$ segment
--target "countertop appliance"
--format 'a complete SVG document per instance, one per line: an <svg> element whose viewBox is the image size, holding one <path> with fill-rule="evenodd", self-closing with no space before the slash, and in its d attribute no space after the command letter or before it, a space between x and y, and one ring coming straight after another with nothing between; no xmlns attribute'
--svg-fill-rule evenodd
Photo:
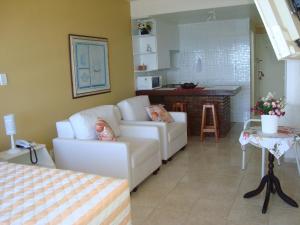
<svg viewBox="0 0 300 225"><path fill-rule="evenodd" d="M150 90L163 87L162 86L162 77L160 76L138 76L136 82L136 86L137 90Z"/></svg>

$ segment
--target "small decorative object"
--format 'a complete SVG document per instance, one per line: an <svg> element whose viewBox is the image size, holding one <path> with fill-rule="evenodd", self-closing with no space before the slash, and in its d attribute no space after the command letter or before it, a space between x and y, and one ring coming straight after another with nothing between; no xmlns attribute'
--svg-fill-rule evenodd
<svg viewBox="0 0 300 225"><path fill-rule="evenodd" d="M143 64L142 65L138 65L138 70L141 71L146 71L147 69L147 65Z"/></svg>
<svg viewBox="0 0 300 225"><path fill-rule="evenodd" d="M147 48L146 51L150 53L152 52L152 48L151 48L150 44L147 44Z"/></svg>
<svg viewBox="0 0 300 225"><path fill-rule="evenodd" d="M261 115L262 132L264 133L271 134L277 133L278 127L278 117L286 115L285 114L284 107L285 107L284 103L282 99L275 99L271 92L266 97L262 97L261 99L257 101L256 105L252 108L252 111L260 115Z"/></svg>
<svg viewBox="0 0 300 225"><path fill-rule="evenodd" d="M116 137L112 129L109 125L104 119L100 118L98 118L98 120L96 122L96 130L98 138L101 141L116 141Z"/></svg>
<svg viewBox="0 0 300 225"><path fill-rule="evenodd" d="M174 120L170 114L164 107L165 106L158 104L160 105L152 105L145 107L146 110L148 115L151 119L153 121L164 121L162 122L170 123L174 122Z"/></svg>
<svg viewBox="0 0 300 225"><path fill-rule="evenodd" d="M152 27L151 22L138 22L137 24L137 28L139 31L141 35L146 35L151 33Z"/></svg>
<svg viewBox="0 0 300 225"><path fill-rule="evenodd" d="M4 116L4 121L6 133L6 135L9 135L11 139L11 149L8 151L11 153L15 153L17 149L16 148L14 138L15 133L16 135L16 130L15 119L14 114L9 114Z"/></svg>
<svg viewBox="0 0 300 225"><path fill-rule="evenodd" d="M110 92L109 66L108 49L108 40L105 38L92 37L77 35L69 35L70 47L71 66L72 84L73 98L81 97L103 93Z"/></svg>

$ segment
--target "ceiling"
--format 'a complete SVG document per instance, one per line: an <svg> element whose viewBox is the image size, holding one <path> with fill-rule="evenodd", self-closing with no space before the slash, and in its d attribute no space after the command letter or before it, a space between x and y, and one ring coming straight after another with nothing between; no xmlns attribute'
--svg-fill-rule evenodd
<svg viewBox="0 0 300 225"><path fill-rule="evenodd" d="M263 26L261 19L257 10L254 4L249 5L245 5L225 7L218 8L212 9L204 9L192 11L179 12L159 15L154 16L155 18L159 18L166 21L177 24L183 24L203 22L210 20L213 14L212 11L215 11L215 20L228 20L233 19L250 18L253 23L257 26Z"/></svg>

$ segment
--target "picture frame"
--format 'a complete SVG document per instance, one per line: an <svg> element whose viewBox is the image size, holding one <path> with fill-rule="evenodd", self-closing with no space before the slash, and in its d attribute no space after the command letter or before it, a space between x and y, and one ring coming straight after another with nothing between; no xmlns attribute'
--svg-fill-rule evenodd
<svg viewBox="0 0 300 225"><path fill-rule="evenodd" d="M70 65L71 67L71 76L72 90L73 98L76 98L94 95L103 93L107 93L111 91L110 82L109 65L108 38L95 37L79 35L69 34Z"/></svg>

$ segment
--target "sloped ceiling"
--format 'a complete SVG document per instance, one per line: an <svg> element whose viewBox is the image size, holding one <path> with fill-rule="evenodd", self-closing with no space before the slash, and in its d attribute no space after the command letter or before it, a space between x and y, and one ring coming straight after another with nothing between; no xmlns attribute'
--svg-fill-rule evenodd
<svg viewBox="0 0 300 225"><path fill-rule="evenodd" d="M133 19L140 18L144 18L156 15L170 13L182 12L186 11L206 9L223 7L243 5L253 4L255 2L252 0L131 0L131 16Z"/></svg>

